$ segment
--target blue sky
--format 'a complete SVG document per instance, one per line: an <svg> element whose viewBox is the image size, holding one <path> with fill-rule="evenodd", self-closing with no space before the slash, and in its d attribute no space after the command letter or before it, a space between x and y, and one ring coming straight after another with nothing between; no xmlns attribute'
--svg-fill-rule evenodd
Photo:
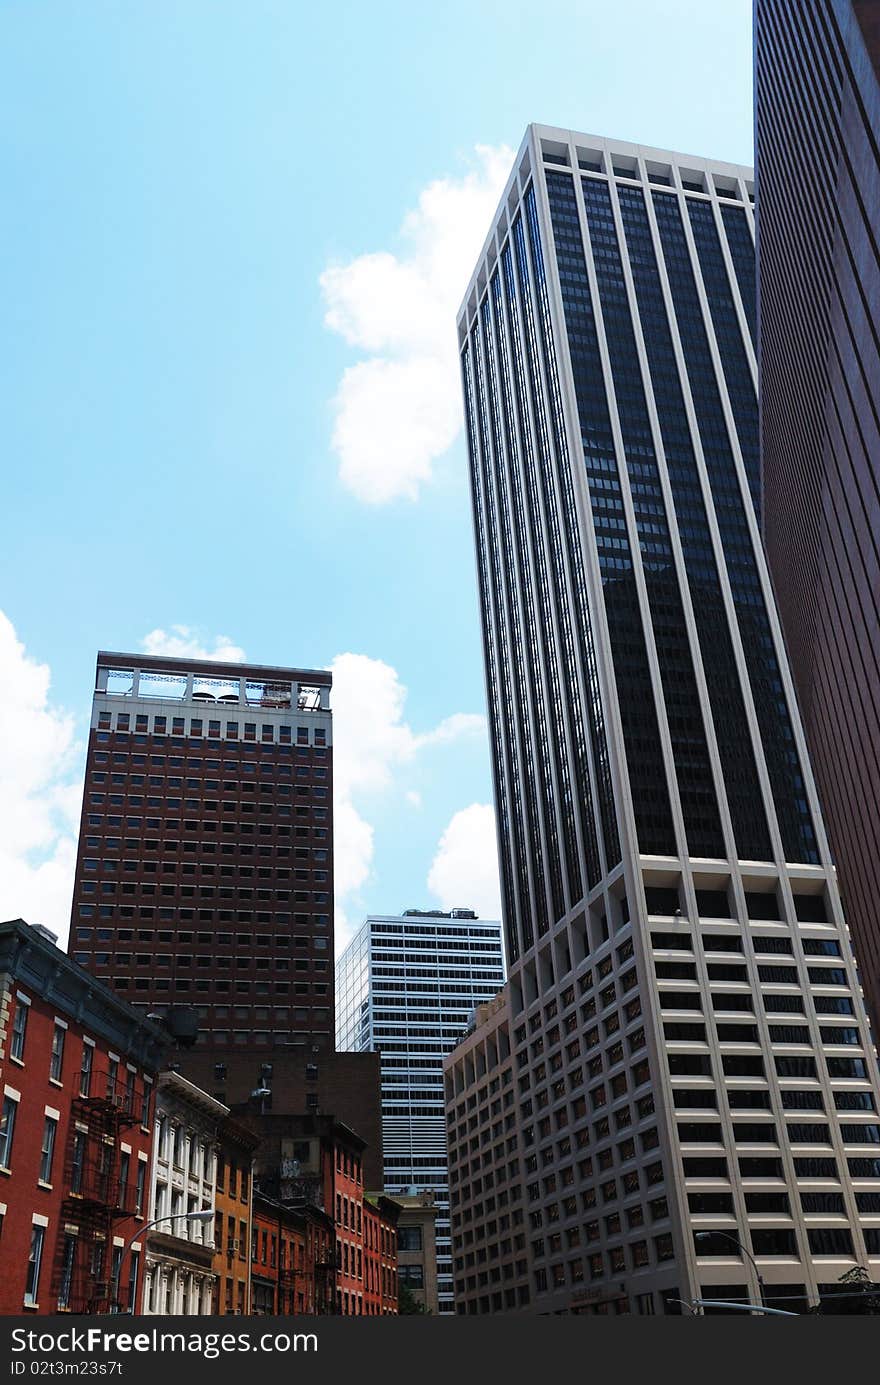
<svg viewBox="0 0 880 1385"><path fill-rule="evenodd" d="M365 911L454 902L489 907L494 896L489 777L468 496L454 370L454 313L509 159L530 120L748 163L752 156L750 0L561 0L549 9L491 0L315 6L292 0L1 0L0 5L0 153L5 191L0 262L0 445L4 482L0 650L0 913L64 926L94 657L97 648L215 648L220 637L255 661L339 668L338 759L341 771L341 914L351 924Z"/></svg>

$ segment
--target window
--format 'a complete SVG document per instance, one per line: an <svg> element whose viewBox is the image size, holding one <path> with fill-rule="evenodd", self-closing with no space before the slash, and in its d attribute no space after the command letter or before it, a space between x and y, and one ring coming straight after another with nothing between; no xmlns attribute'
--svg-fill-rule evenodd
<svg viewBox="0 0 880 1385"><path fill-rule="evenodd" d="M50 1080L60 1083L62 1078L63 1060L66 1028L56 1021L53 1031L52 1046L50 1062Z"/></svg>
<svg viewBox="0 0 880 1385"><path fill-rule="evenodd" d="M119 1313L121 1305L119 1298L123 1251L123 1246L117 1246L113 1248L111 1263L111 1284L114 1295L110 1310L113 1313Z"/></svg>
<svg viewBox="0 0 880 1385"><path fill-rule="evenodd" d="M94 1050L91 1044L84 1042L82 1052L79 1091L82 1097L90 1096L91 1081L93 1066Z"/></svg>
<svg viewBox="0 0 880 1385"><path fill-rule="evenodd" d="M17 1111L17 1102L11 1097L7 1095L3 1100L2 1114L0 1114L0 1167L9 1169L11 1165L15 1123Z"/></svg>
<svg viewBox="0 0 880 1385"><path fill-rule="evenodd" d="M147 1167L147 1162L139 1159L136 1180L135 1215L143 1216L145 1185L145 1179Z"/></svg>
<svg viewBox="0 0 880 1385"><path fill-rule="evenodd" d="M51 1184L51 1178L54 1148L57 1129L57 1118L46 1116L44 1126L39 1174L40 1183Z"/></svg>
<svg viewBox="0 0 880 1385"><path fill-rule="evenodd" d="M852 1239L850 1231L845 1228L814 1228L808 1230L808 1241L810 1249L813 1255L830 1255L850 1258L854 1256Z"/></svg>
<svg viewBox="0 0 880 1385"><path fill-rule="evenodd" d="M406 1226L398 1228L398 1252L416 1252L422 1250L422 1228L418 1226Z"/></svg>
<svg viewBox="0 0 880 1385"><path fill-rule="evenodd" d="M61 1278L59 1288L58 1309L66 1309L70 1307L71 1286L76 1256L77 1236L69 1233L65 1235L62 1261Z"/></svg>
<svg viewBox="0 0 880 1385"><path fill-rule="evenodd" d="M751 1227L750 1232L753 1253L757 1256L782 1256L798 1258L797 1242L795 1232L788 1229L758 1229Z"/></svg>
<svg viewBox="0 0 880 1385"><path fill-rule="evenodd" d="M23 1061L26 1030L29 1009L29 1005L19 993L17 1001L13 1023L10 1051L11 1057L19 1061Z"/></svg>
<svg viewBox="0 0 880 1385"><path fill-rule="evenodd" d="M152 1087L151 1083L145 1079L142 1097L140 1121L142 1128L149 1128L150 1106Z"/></svg>
<svg viewBox="0 0 880 1385"><path fill-rule="evenodd" d="M117 1201L117 1206L124 1206L127 1197L130 1169L131 1157L129 1151L123 1151L120 1158L120 1165Z"/></svg>
<svg viewBox="0 0 880 1385"><path fill-rule="evenodd" d="M136 1301L139 1272L140 1254L137 1250L132 1250L130 1255L129 1276L127 1299L127 1309L129 1313L134 1314Z"/></svg>
<svg viewBox="0 0 880 1385"><path fill-rule="evenodd" d="M45 1226L34 1223L32 1230L24 1296L24 1304L30 1306L37 1306L38 1299L39 1280L45 1236Z"/></svg>
<svg viewBox="0 0 880 1385"><path fill-rule="evenodd" d="M77 1131L74 1137L72 1153L71 1182L71 1193L76 1194L81 1193L84 1169L86 1136L83 1132Z"/></svg>

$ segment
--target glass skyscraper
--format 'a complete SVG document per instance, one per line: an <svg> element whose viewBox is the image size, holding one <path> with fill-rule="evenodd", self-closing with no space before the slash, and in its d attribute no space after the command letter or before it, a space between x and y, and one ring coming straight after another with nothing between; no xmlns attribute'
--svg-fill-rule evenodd
<svg viewBox="0 0 880 1385"><path fill-rule="evenodd" d="M386 1192L392 1195L415 1189L434 1191L437 1208L436 1239L439 1312L454 1310L450 1239L447 1151L443 1093L443 1060L463 1035L476 1006L496 995L505 980L500 922L478 919L471 910L460 909L451 912L407 910L402 916L368 916L337 963L336 978L338 1051L375 1051L381 1054L382 1133Z"/></svg>
<svg viewBox="0 0 880 1385"><path fill-rule="evenodd" d="M880 1274L880 1148L876 1063L760 542L753 187L750 169L540 126L529 127L458 317L491 733L524 1193L521 1232L530 1261L532 1303L548 1311L678 1311L677 1299L757 1297L761 1288L797 1307L859 1263Z"/></svg>

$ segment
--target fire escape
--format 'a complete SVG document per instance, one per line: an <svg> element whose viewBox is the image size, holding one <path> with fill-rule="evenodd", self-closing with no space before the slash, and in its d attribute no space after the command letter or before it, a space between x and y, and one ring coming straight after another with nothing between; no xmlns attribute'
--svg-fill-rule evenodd
<svg viewBox="0 0 880 1385"><path fill-rule="evenodd" d="M72 1104L71 1121L64 1164L64 1195L61 1212L62 1229L53 1268L52 1303L75 1314L92 1315L116 1311L120 1305L111 1303L113 1236L114 1222L135 1215L136 1185L130 1180L122 1185L119 1135L137 1123L134 1102L121 1092L114 1095L79 1097ZM65 1234L65 1225L77 1230Z"/></svg>

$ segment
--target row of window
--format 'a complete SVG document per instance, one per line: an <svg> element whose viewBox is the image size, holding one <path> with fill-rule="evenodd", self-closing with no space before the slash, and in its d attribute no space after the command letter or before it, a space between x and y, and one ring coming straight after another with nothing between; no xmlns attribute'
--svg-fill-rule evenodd
<svg viewBox="0 0 880 1385"><path fill-rule="evenodd" d="M749 1233L753 1255L761 1257L779 1256L800 1259L800 1254L797 1235L793 1228L758 1228L750 1225ZM826 1256L849 1259L857 1259L851 1229L843 1227L807 1228L807 1242L810 1254L817 1257ZM708 1231L694 1231L695 1250L698 1256L740 1257L736 1246L726 1235ZM869 1256L880 1256L880 1228L860 1227L865 1253Z"/></svg>
<svg viewBox="0 0 880 1385"><path fill-rule="evenodd" d="M788 1120L784 1128L789 1144L831 1144L830 1126L825 1122ZM775 1121L749 1122L732 1120L733 1139L737 1143L780 1144ZM704 1143L724 1144L722 1126L711 1122L697 1122L679 1121L677 1127L679 1140L684 1144ZM842 1122L839 1127L839 1135L844 1144L880 1145L880 1125L869 1122L854 1124Z"/></svg>
<svg viewBox="0 0 880 1385"><path fill-rule="evenodd" d="M49 1223L47 1218L34 1214L25 1278L23 1305L32 1309L39 1308L40 1288L45 1279L44 1269L45 1251ZM60 1311L71 1308L76 1263L82 1254L79 1232L68 1227L64 1234L61 1256L61 1270L56 1308ZM129 1254L129 1278L118 1297L121 1310L134 1313L136 1304L140 1266L140 1252L132 1249ZM88 1270L91 1281L95 1283L103 1278L106 1249L104 1241L94 1241L89 1245L90 1255ZM113 1246L110 1269L110 1284L119 1285L124 1247Z"/></svg>
<svg viewBox="0 0 880 1385"><path fill-rule="evenodd" d="M298 726L294 728L289 724L259 723L248 721L226 720L196 717L190 717L188 729L184 716L153 715L152 720L152 732L154 736L189 736L196 739L206 737L210 739L223 737L227 740L238 740L240 731L243 741L267 743L292 744L295 729L297 745L327 746L327 730L323 727ZM115 719L109 711L99 711L98 732L107 732L114 728L117 733L128 733L133 728L135 732L134 745L147 744L146 733L150 731L150 719L146 714L115 713Z"/></svg>
<svg viewBox="0 0 880 1385"><path fill-rule="evenodd" d="M133 1113L136 1107L137 1071L127 1064L124 1079L121 1073L121 1060L111 1055L108 1059L108 1065L103 1096ZM31 1004L29 997L17 991L10 1038L10 1059L24 1067L26 1060L28 1024ZM53 1029L48 1072L52 1084L62 1085L63 1071L68 1028L66 1021L56 1018ZM78 1090L81 1097L93 1097L94 1043L86 1036L82 1042ZM152 1087L150 1079L145 1077L140 1096L141 1126L147 1125Z"/></svg>
<svg viewBox="0 0 880 1385"><path fill-rule="evenodd" d="M197 870L202 874L216 873L227 877L230 873L245 876L256 869L258 878L267 878L266 872L280 876L280 867L276 865L255 867L243 864L243 858L257 856L264 860L274 857L279 862L292 860L325 863L330 859L327 847L287 846L278 844L261 843L258 847L250 843L243 844L236 850L230 843L221 843L219 855L236 855L236 862L216 866L209 862L184 862L181 868L182 874L192 874ZM85 850L119 851L124 849L139 857L161 850L164 855L178 850L180 845L178 841L147 838L129 838L86 836ZM198 845L203 855L217 854L216 849L212 850L212 844L203 842ZM315 840L326 839L325 829L311 829ZM308 839L310 831L306 828L296 828L296 837ZM186 841L184 850L193 850L197 844ZM168 829L171 823L159 824Z"/></svg>
<svg viewBox="0 0 880 1385"><path fill-rule="evenodd" d="M310 836L316 841L327 841L328 833L325 827L292 826L287 822L262 823L228 822L185 820L182 825L183 831L194 834L196 839L189 838L183 841L182 848L185 852L218 853L218 843L197 837L199 833L216 833L219 824L223 835L266 836L288 837L293 835L302 840ZM105 815L87 812L84 824L90 832L96 830L116 832L122 829L151 831L160 830L181 831L181 821L156 817L124 817L114 814ZM220 853L238 856L253 854L255 848L249 843L220 843ZM315 820L326 820L328 813L327 809L297 809L296 817L306 815Z"/></svg>
<svg viewBox="0 0 880 1385"><path fill-rule="evenodd" d="M117 784L182 787L181 772L185 771L187 789L221 782L203 778L203 773L234 775L236 784L241 783L240 776L259 776L263 779L288 779L326 781L329 773L322 763L326 760L326 752L304 753L295 757L300 763L295 772L292 764L274 757L259 759L255 752L240 754L233 759L223 760L192 755L134 754L124 751L95 751L88 766L90 781L106 782L106 772L110 770L110 783ZM254 785L247 784L248 792Z"/></svg>
<svg viewBox="0 0 880 1385"><path fill-rule="evenodd" d="M737 1162L741 1179L784 1180L785 1172L781 1158L777 1156L739 1155ZM730 1181L727 1156L699 1156L687 1155L682 1159L685 1179L709 1179ZM824 1155L794 1156L793 1163L796 1178L805 1180L830 1179L840 1182L840 1175L835 1158ZM847 1160L849 1178L863 1180L880 1180L880 1157L850 1156Z"/></svg>

